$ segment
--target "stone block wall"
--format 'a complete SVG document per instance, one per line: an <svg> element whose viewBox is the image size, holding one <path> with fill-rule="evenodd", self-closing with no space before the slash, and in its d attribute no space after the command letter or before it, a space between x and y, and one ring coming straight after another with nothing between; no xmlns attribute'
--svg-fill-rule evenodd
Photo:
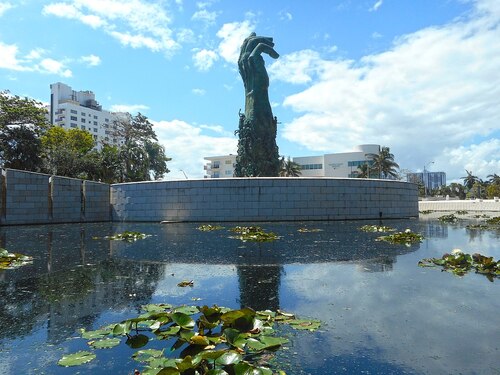
<svg viewBox="0 0 500 375"><path fill-rule="evenodd" d="M233 178L197 180L148 182L117 184L111 186L112 221L196 221L200 222L245 221L327 220L373 219L384 218L405 218L418 216L417 185L398 181L327 178Z"/></svg>
<svg viewBox="0 0 500 375"><path fill-rule="evenodd" d="M110 186L109 184L90 181L83 181L83 221L89 222L96 221L110 221Z"/></svg>
<svg viewBox="0 0 500 375"><path fill-rule="evenodd" d="M82 180L56 176L50 176L50 185L51 189L50 200L52 206L50 214L51 216L51 221L55 223L74 222L80 222L82 218Z"/></svg>
<svg viewBox="0 0 500 375"><path fill-rule="evenodd" d="M2 223L17 224L34 223L45 223L50 220L49 215L49 175L42 174L9 169L3 171L5 193L4 191Z"/></svg>
<svg viewBox="0 0 500 375"><path fill-rule="evenodd" d="M2 182L0 186L0 225L63 223L80 222L110 221L110 188L108 184L63 177L10 169L4 169L2 173Z"/></svg>

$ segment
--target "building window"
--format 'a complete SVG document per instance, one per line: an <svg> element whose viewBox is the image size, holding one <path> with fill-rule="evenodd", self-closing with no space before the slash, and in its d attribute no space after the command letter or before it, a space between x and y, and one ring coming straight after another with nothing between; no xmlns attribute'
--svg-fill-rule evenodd
<svg viewBox="0 0 500 375"><path fill-rule="evenodd" d="M212 168L215 169L220 168L220 161L214 161L212 164Z"/></svg>
<svg viewBox="0 0 500 375"><path fill-rule="evenodd" d="M356 168L362 165L370 164L369 165L371 166L373 164L373 160L362 160L360 161L348 161L348 167L356 167Z"/></svg>
<svg viewBox="0 0 500 375"><path fill-rule="evenodd" d="M233 171L231 170L226 170L225 173L225 175L231 175L232 176L233 175Z"/></svg>
<svg viewBox="0 0 500 375"><path fill-rule="evenodd" d="M81 130L85 130L85 126L83 125L81 125Z"/></svg>
<svg viewBox="0 0 500 375"><path fill-rule="evenodd" d="M77 117L76 116L72 116L69 118L73 121L77 121Z"/></svg>
<svg viewBox="0 0 500 375"><path fill-rule="evenodd" d="M93 123L96 127L98 125L97 121L94 121Z"/></svg>
<svg viewBox="0 0 500 375"><path fill-rule="evenodd" d="M78 113L77 110L71 110L70 112L73 114L77 114Z"/></svg>
<svg viewBox="0 0 500 375"><path fill-rule="evenodd" d="M232 161L230 160L226 160L225 163L227 165L232 164Z"/></svg>
<svg viewBox="0 0 500 375"><path fill-rule="evenodd" d="M109 122L109 119L107 118L105 118L105 122Z"/></svg>
<svg viewBox="0 0 500 375"><path fill-rule="evenodd" d="M77 128L78 125L74 123L71 123L70 127L71 125L71 128Z"/></svg>
<svg viewBox="0 0 500 375"><path fill-rule="evenodd" d="M300 166L302 170L311 170L322 169L323 167L323 165L321 164L305 164Z"/></svg>
<svg viewBox="0 0 500 375"><path fill-rule="evenodd" d="M85 116L87 115L83 112L81 112L81 116Z"/></svg>
<svg viewBox="0 0 500 375"><path fill-rule="evenodd" d="M212 178L219 178L220 177L219 172L215 172L214 174L213 172Z"/></svg>
<svg viewBox="0 0 500 375"><path fill-rule="evenodd" d="M98 116L94 115L93 117L94 119L98 119Z"/></svg>
<svg viewBox="0 0 500 375"><path fill-rule="evenodd" d="M99 130L96 128L93 129L95 133L96 132Z"/></svg>

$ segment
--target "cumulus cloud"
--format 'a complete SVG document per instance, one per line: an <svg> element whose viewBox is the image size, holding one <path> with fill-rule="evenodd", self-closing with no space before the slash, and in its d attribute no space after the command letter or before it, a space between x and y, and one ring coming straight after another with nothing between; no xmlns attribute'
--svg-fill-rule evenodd
<svg viewBox="0 0 500 375"><path fill-rule="evenodd" d="M215 51L205 49L199 50L198 50L194 53L193 58L195 67L200 71L206 71L210 69L213 65L215 61L216 61L220 58L219 57Z"/></svg>
<svg viewBox="0 0 500 375"><path fill-rule="evenodd" d="M165 176L168 179L186 179L181 170L185 172L189 178L203 178L204 172L203 167L205 163L203 158L207 156L232 154L236 154L237 144L237 139L233 136L212 136L203 133L204 129L210 128L210 130L219 129L215 126L196 126L180 120L174 120L170 121L152 121L156 134L158 135L159 141L165 148L167 156L173 159L168 165L171 172Z"/></svg>
<svg viewBox="0 0 500 375"><path fill-rule="evenodd" d="M192 19L192 20L201 21L205 23L207 25L214 25L217 18L217 12L213 11L209 11L205 9L200 9L193 14Z"/></svg>
<svg viewBox="0 0 500 375"><path fill-rule="evenodd" d="M0 18L6 12L10 9L14 7L11 3L7 2L1 2L0 5Z"/></svg>
<svg viewBox="0 0 500 375"><path fill-rule="evenodd" d="M141 104L134 104L130 105L126 104L119 104L115 105L112 105L110 109L113 112L127 112L133 114L139 112L148 110L149 108L148 106Z"/></svg>
<svg viewBox="0 0 500 375"><path fill-rule="evenodd" d="M240 49L243 40L253 32L255 27L249 20L244 20L246 21L228 23L224 24L217 33L217 36L222 39L218 47L218 51L222 58L228 62L234 64L236 64L239 57Z"/></svg>
<svg viewBox="0 0 500 375"><path fill-rule="evenodd" d="M55 2L44 6L42 14L77 20L95 29L100 28L124 45L134 48L147 48L155 52L161 51L167 54L173 53L179 46L172 36L172 31L169 26L171 22L171 18L161 5L137 0L133 0L125 2L117 0L72 0L65 2Z"/></svg>
<svg viewBox="0 0 500 375"><path fill-rule="evenodd" d="M368 10L371 12L376 11L382 6L383 2L383 0L377 0L373 6Z"/></svg>
<svg viewBox="0 0 500 375"><path fill-rule="evenodd" d="M484 156L484 166L498 164L498 154L487 153L492 144L473 141L477 137L488 137L500 130L500 114L498 110L500 53L500 13L490 1L478 1L475 13L464 19L454 21L441 27L430 27L398 38L390 49L382 53L366 56L358 61L344 60L328 60L310 51L299 51L283 57L270 68L274 78L293 83L309 83L307 88L285 98L283 104L297 112L298 116L285 125L282 134L287 139L317 152L334 152L349 151L357 144L376 143L390 147L401 167L417 170L430 161L447 173L448 179L455 179L463 174L464 167L450 160L451 150L473 151Z"/></svg>
<svg viewBox="0 0 500 375"><path fill-rule="evenodd" d="M81 61L88 65L89 66L94 67L92 66L97 66L101 64L101 60L100 57L92 54L90 55L81 57Z"/></svg>
<svg viewBox="0 0 500 375"><path fill-rule="evenodd" d="M14 44L6 44L0 41L0 56L2 57L0 60L0 68L16 71L33 72L39 72L45 74L54 74L66 78L73 76L71 70L67 67L65 62L46 57L44 57L46 51L42 49L35 49L31 51L23 57L17 56L20 54L18 46Z"/></svg>

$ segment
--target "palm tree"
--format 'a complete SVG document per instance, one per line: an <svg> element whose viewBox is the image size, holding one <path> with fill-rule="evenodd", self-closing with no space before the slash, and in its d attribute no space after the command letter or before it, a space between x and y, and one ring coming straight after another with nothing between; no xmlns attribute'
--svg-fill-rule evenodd
<svg viewBox="0 0 500 375"><path fill-rule="evenodd" d="M467 174L467 176L461 178L464 182L464 186L467 187L468 190L471 190L475 183L479 181L479 179L478 177L473 175L471 171L465 170Z"/></svg>
<svg viewBox="0 0 500 375"><path fill-rule="evenodd" d="M390 152L390 148L383 146L378 154L369 154L368 157L370 157L373 163L372 168L378 172L378 178L386 178L390 176L396 179L397 175L397 170L399 166L394 160L394 155Z"/></svg>
<svg viewBox="0 0 500 375"><path fill-rule="evenodd" d="M289 155L285 161L285 159L284 155L280 160L280 172L279 176L282 177L299 177L301 174L301 168L299 164L291 160L290 156Z"/></svg>
<svg viewBox="0 0 500 375"><path fill-rule="evenodd" d="M500 185L500 176L495 173L487 176L488 179L489 177L489 184L494 185Z"/></svg>

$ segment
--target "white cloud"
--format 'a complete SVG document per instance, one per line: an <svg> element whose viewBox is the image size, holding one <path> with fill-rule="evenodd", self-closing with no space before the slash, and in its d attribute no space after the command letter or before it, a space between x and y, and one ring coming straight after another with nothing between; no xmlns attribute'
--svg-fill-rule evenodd
<svg viewBox="0 0 500 375"><path fill-rule="evenodd" d="M312 76L317 70L316 64L320 61L320 57L319 53L311 50L303 50L283 56L270 65L268 69L269 74L275 79L278 79L286 82L298 84L308 83L312 80Z"/></svg>
<svg viewBox="0 0 500 375"><path fill-rule="evenodd" d="M72 72L66 67L64 63L50 58L46 58L41 60L37 66L37 70L43 73L59 75L66 78L72 77Z"/></svg>
<svg viewBox="0 0 500 375"><path fill-rule="evenodd" d="M113 112L127 112L133 114L137 113L138 112L145 111L149 109L149 107L145 105L139 104L128 105L126 104L118 104L116 105L112 105L110 109Z"/></svg>
<svg viewBox="0 0 500 375"><path fill-rule="evenodd" d="M194 64L196 68L200 71L206 71L210 69L213 65L215 61L217 61L219 57L215 51L208 50L204 49L195 52L193 56Z"/></svg>
<svg viewBox="0 0 500 375"><path fill-rule="evenodd" d="M171 22L170 17L160 4L149 3L139 0L130 0L125 2L117 0L73 0L68 2L62 2L47 4L43 9L43 14L77 20L95 29L100 28L124 45L134 48L147 48L155 52L161 51L168 55L180 47L172 37L172 32L169 26Z"/></svg>
<svg viewBox="0 0 500 375"><path fill-rule="evenodd" d="M18 71L25 71L30 69L24 66L17 56L19 51L17 45L11 44L13 45L6 44L0 41L0 57L1 55L0 64L0 68Z"/></svg>
<svg viewBox="0 0 500 375"><path fill-rule="evenodd" d="M202 96L206 94L206 90L198 88L194 88L193 90L192 88L192 93L199 96Z"/></svg>
<svg viewBox="0 0 500 375"><path fill-rule="evenodd" d="M3 16L4 13L10 9L14 7L11 3L7 2L1 2L0 5L0 17Z"/></svg>
<svg viewBox="0 0 500 375"><path fill-rule="evenodd" d="M179 170L183 170L189 178L203 178L204 172L203 168L205 161L202 159L207 156L222 155L236 153L237 145L237 139L233 136L211 136L203 134L203 127L192 125L180 120L173 120L171 121L153 121L155 131L158 136L160 142L165 148L167 156L173 160L167 164L171 172L165 176L168 179L185 179L184 174ZM217 127L203 125L204 128L217 129Z"/></svg>
<svg viewBox="0 0 500 375"><path fill-rule="evenodd" d="M372 11L376 11L382 6L383 2L383 0L377 0L375 4L371 7L369 11L372 12Z"/></svg>
<svg viewBox="0 0 500 375"><path fill-rule="evenodd" d="M81 57L81 61L85 63L89 66L94 67L92 66L97 66L101 64L101 60L100 57L92 54L90 55Z"/></svg>
<svg viewBox="0 0 500 375"><path fill-rule="evenodd" d="M241 45L244 39L250 35L250 33L254 31L254 25L248 20L245 21L228 23L224 24L217 33L217 36L222 39L217 50L223 59L230 63L237 64L239 56Z"/></svg>
<svg viewBox="0 0 500 375"><path fill-rule="evenodd" d="M500 130L500 111L498 111L500 56L500 12L489 12L485 5L493 3L477 2L479 11L471 18L455 21L442 27L430 27L399 38L389 51L364 57L360 61L326 60L309 51L300 51L288 56L281 56L282 65L274 63L271 69L274 78L289 82L310 83L310 87L286 98L283 104L301 114L285 125L282 133L285 138L316 152L331 152L350 151L356 144L377 143L390 147L401 167L416 170L431 160L446 173L449 180L463 176L464 165L458 165L448 158L453 154L442 150L461 150L466 153L486 148L490 145L483 142L474 147L470 145L476 137L486 138ZM481 153L481 161L474 157L474 161L485 167L498 165L498 153ZM305 63L296 58L301 55L306 56ZM459 157L461 164L466 161Z"/></svg>
<svg viewBox="0 0 500 375"><path fill-rule="evenodd" d="M193 14L192 19L192 20L201 21L208 25L212 25L215 24L217 17L217 12L213 11L209 11L205 9L200 9Z"/></svg>
<svg viewBox="0 0 500 375"><path fill-rule="evenodd" d="M293 18L292 14L290 12L283 10L278 13L278 15L280 20L285 21L291 21Z"/></svg>

